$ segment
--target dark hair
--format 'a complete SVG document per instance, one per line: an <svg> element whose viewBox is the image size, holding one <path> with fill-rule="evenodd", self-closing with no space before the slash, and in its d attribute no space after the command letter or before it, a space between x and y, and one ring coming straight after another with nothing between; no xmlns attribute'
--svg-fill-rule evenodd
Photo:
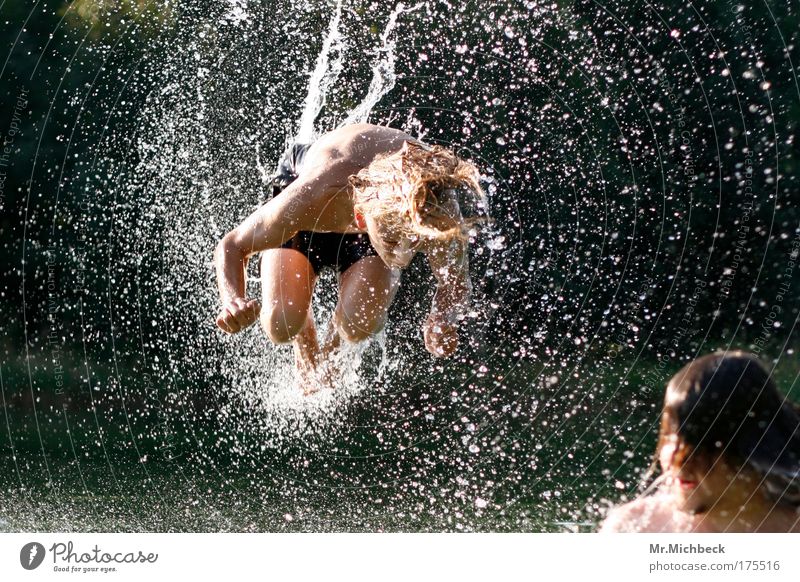
<svg viewBox="0 0 800 582"><path fill-rule="evenodd" d="M708 354L686 365L669 382L665 397L657 455L669 434L677 434L684 454L707 459L715 459L721 456L737 471L749 467L761 475L767 491L774 499L793 505L800 505L800 414L778 391L769 373L754 355L743 352Z"/></svg>

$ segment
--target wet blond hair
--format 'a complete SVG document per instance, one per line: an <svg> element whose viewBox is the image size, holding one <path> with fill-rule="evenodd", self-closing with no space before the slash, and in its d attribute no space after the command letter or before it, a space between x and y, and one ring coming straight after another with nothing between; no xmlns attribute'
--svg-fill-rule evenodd
<svg viewBox="0 0 800 582"><path fill-rule="evenodd" d="M458 239L466 241L474 224L487 220L486 216L463 217L457 195L466 192L478 208L483 210L487 208L485 196L479 182L479 173L475 165L458 157L454 152L441 146L426 146L415 142L405 141L400 151L376 157L368 166L348 179L352 188L355 212L369 215L380 221L393 225L406 235L446 240Z"/></svg>

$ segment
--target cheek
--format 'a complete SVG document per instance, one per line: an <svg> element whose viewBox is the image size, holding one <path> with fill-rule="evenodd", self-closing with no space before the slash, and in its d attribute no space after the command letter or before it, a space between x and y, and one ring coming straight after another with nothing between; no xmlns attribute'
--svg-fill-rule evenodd
<svg viewBox="0 0 800 582"><path fill-rule="evenodd" d="M366 230L370 237L380 239L385 235L384 230L380 224L372 216L366 215L364 219Z"/></svg>
<svg viewBox="0 0 800 582"><path fill-rule="evenodd" d="M373 247L379 252L381 253L385 253L386 252L386 248L384 243L378 238L377 238L370 236L370 242Z"/></svg>
<svg viewBox="0 0 800 582"><path fill-rule="evenodd" d="M672 464L672 460L676 451L676 446L674 442L668 441L662 446L659 456L659 460L661 467L663 473L668 473L671 468Z"/></svg>
<svg viewBox="0 0 800 582"><path fill-rule="evenodd" d="M396 245L394 249L396 253L405 255L409 253L413 252L411 248L411 241L407 239L403 239L401 242Z"/></svg>

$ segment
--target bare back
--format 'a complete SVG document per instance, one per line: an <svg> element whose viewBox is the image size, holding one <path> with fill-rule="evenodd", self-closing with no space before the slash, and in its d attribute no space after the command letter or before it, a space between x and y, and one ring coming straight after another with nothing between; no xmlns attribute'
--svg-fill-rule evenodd
<svg viewBox="0 0 800 582"><path fill-rule="evenodd" d="M368 124L357 124L343 127L323 135L309 148L297 178L277 196L261 207L230 233L232 243L242 250L246 256L271 248L277 248L300 231L352 233L367 232L355 224L352 199L348 186L348 178L370 164L378 155L393 153L399 150L405 141L417 142L409 135L396 129Z"/></svg>
<svg viewBox="0 0 800 582"><path fill-rule="evenodd" d="M349 170L348 176L368 166L377 155L398 152L404 141L417 142L413 137L399 130L387 127L368 124L354 124L337 129L323 135L308 150L303 166L301 177L321 166L334 166L343 171Z"/></svg>

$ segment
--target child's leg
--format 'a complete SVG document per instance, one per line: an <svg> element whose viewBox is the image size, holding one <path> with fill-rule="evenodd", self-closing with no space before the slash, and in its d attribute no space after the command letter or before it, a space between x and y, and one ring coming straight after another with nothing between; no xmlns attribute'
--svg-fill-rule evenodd
<svg viewBox="0 0 800 582"><path fill-rule="evenodd" d="M293 341L298 363L310 364L312 368L316 366L319 349L311 309L311 305L316 276L310 261L301 253L293 249L279 248L263 251L261 261L262 303L260 317L261 326L272 342L278 344Z"/></svg>
<svg viewBox="0 0 800 582"><path fill-rule="evenodd" d="M349 342L361 342L381 330L385 323L388 310L399 286L400 270L388 267L378 256L366 256L359 260L342 273L339 283L339 297L334 316L334 324L339 336Z"/></svg>

